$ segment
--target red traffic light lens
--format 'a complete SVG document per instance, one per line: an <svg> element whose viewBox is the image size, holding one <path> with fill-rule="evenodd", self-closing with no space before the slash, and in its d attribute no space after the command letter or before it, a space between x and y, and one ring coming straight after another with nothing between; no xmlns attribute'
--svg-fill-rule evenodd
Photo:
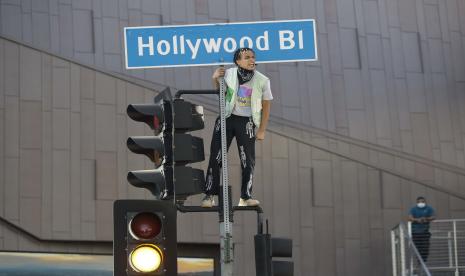
<svg viewBox="0 0 465 276"><path fill-rule="evenodd" d="M160 120L157 116L153 116L153 129L157 131L160 131Z"/></svg>
<svg viewBox="0 0 465 276"><path fill-rule="evenodd" d="M143 212L145 213L140 213L133 217L133 218L130 222L129 229L131 234L135 239L142 240L146 240L155 238L161 231L161 220L158 215L148 212Z"/></svg>

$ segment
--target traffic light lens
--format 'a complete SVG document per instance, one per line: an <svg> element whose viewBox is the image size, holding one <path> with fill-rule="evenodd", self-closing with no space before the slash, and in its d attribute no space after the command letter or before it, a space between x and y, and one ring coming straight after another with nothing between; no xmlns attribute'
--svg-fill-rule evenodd
<svg viewBox="0 0 465 276"><path fill-rule="evenodd" d="M139 213L131 220L129 229L131 234L135 239L142 240L146 240L155 238L161 231L161 220L156 214L152 213L144 212L146 213Z"/></svg>
<svg viewBox="0 0 465 276"><path fill-rule="evenodd" d="M162 262L163 257L160 249L154 245L148 244L142 244L136 248L132 251L129 258L131 267L136 271L139 272L147 273L156 271L160 266Z"/></svg>
<svg viewBox="0 0 465 276"><path fill-rule="evenodd" d="M153 129L159 131L160 131L160 119L156 116L154 116L153 119Z"/></svg>

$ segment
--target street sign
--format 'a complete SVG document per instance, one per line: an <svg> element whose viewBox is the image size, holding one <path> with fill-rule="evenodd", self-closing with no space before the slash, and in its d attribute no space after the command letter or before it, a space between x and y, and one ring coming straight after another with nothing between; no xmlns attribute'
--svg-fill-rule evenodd
<svg viewBox="0 0 465 276"><path fill-rule="evenodd" d="M308 61L317 60L316 32L315 20L311 19L300 20L230 23L191 25L140 27L124 27L124 36L126 65L127 69L188 66L231 64L233 59L233 52L240 47L248 47L253 49L257 56L257 63Z"/></svg>

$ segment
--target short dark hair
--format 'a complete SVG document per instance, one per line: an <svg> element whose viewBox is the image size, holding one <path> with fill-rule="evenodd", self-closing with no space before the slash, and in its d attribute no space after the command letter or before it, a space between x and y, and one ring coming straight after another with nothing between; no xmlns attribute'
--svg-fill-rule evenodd
<svg viewBox="0 0 465 276"><path fill-rule="evenodd" d="M425 197L421 196L418 196L416 200L419 201L417 200L422 200L426 201Z"/></svg>
<svg viewBox="0 0 465 276"><path fill-rule="evenodd" d="M250 51L255 54L254 50L250 48L246 47L241 47L243 48L239 48L234 52L234 56L233 60L236 65L237 65L237 59L238 61L241 57L241 55L243 52Z"/></svg>

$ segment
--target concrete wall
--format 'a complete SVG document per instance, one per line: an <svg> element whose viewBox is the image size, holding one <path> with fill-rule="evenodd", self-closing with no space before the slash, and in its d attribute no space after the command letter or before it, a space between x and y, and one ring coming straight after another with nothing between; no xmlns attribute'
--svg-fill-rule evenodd
<svg viewBox="0 0 465 276"><path fill-rule="evenodd" d="M389 275L390 263L388 236L390 229L403 219L417 195L425 195L438 212L440 218L465 218L465 156L465 0L435 1L361 1L216 1L16 1L0 1L0 33L15 40L0 39L0 205L0 215L6 220L44 240L107 241L112 239L111 205L115 198L149 198L148 194L127 184L125 177L127 170L149 167L149 161L128 151L125 146L126 136L150 133L147 127L127 119L125 109L128 103L150 102L160 84L181 88L210 88L211 67L126 71L122 69L121 27L128 26L306 18L317 19L320 62L312 63L294 63L259 66L260 70L271 76L274 96L272 121L265 141L258 143L254 194L261 200L273 235L293 237L297 275ZM236 275L253 275L253 237L256 227L254 214L235 214ZM186 242L218 242L218 227L216 215L188 215L179 216L179 240ZM76 245L52 244L22 237L20 233L5 225L0 228L0 248L6 250L105 251L98 246L82 248ZM192 98L207 108L207 128L199 133L205 140L207 154L216 105L211 98ZM239 196L239 162L234 145L230 154L234 200ZM189 201L195 205L201 198L197 196ZM124 73L121 79L110 71ZM21 45L21 41L34 47Z"/></svg>

